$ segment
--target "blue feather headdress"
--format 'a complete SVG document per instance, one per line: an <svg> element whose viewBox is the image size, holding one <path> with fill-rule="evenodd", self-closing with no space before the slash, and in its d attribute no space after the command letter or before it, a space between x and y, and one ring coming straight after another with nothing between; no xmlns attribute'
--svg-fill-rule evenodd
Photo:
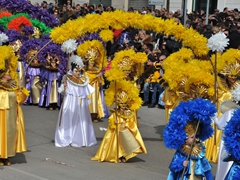
<svg viewBox="0 0 240 180"><path fill-rule="evenodd" d="M186 133L185 128L187 124L192 122L193 121L199 120L199 134L196 135L196 138L198 138L203 141L207 139L212 136L213 132L213 129L211 125L212 121L211 117L212 118L216 112L217 111L215 105L208 100L199 98L198 99L187 101L189 102L182 102L171 112L169 121L167 125L165 127L163 133L165 146L171 149L178 149L182 147L185 143L185 139L187 138L187 134Z"/></svg>
<svg viewBox="0 0 240 180"><path fill-rule="evenodd" d="M240 160L240 109L236 109L238 110L235 110L232 117L225 127L223 133L224 131L224 135L223 139L225 148L228 153L233 157L235 161L239 162Z"/></svg>

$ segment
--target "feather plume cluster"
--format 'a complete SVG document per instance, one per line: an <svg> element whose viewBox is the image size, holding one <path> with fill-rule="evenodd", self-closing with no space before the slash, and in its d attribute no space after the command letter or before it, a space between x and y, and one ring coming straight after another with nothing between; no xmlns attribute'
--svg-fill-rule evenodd
<svg viewBox="0 0 240 180"><path fill-rule="evenodd" d="M223 141L224 139L224 145L226 149L227 152L233 157L235 161L239 162L240 160L240 118L239 120L240 114L240 109L236 109L238 110L235 110L232 117L225 127L223 132L224 134Z"/></svg>
<svg viewBox="0 0 240 180"><path fill-rule="evenodd" d="M69 64L69 69L71 69L71 63L75 63L76 64L80 67L82 67L80 68L84 67L84 64L81 57L76 55L72 55L71 57L70 55Z"/></svg>
<svg viewBox="0 0 240 180"><path fill-rule="evenodd" d="M50 27L54 27L59 24L58 23L58 22L53 14L51 14L47 11L40 8L42 7L35 6L29 3L28 1L24 0L18 0L20 1L12 0L0 0L0 8L6 9L11 12L17 12L19 13L24 12L28 14L33 19L37 19L44 23L48 26Z"/></svg>
<svg viewBox="0 0 240 180"><path fill-rule="evenodd" d="M85 41L77 47L77 54L81 57L86 59L83 60L89 60L86 57L91 50L93 50L98 53L98 56L96 60L95 61L96 66L100 68L98 69L103 69L101 68L106 67L107 63L106 53L105 48L102 42L98 40L87 40ZM95 53L94 56L96 55Z"/></svg>
<svg viewBox="0 0 240 180"><path fill-rule="evenodd" d="M8 42L9 40L8 36L4 33L0 33L0 46L2 46L2 44Z"/></svg>
<svg viewBox="0 0 240 180"><path fill-rule="evenodd" d="M128 97L125 101L129 106L130 110L134 111L140 108L142 103L142 99L139 96L139 90L137 87L136 88L132 82L124 80L120 80L122 81L117 81L115 86L115 83L111 83L109 87L105 92L105 99L106 105L111 106L115 103L115 94L116 96L119 92L124 91L127 93ZM117 92L117 94L114 93Z"/></svg>
<svg viewBox="0 0 240 180"><path fill-rule="evenodd" d="M187 124L188 123L192 121L197 120L199 121L200 134L197 134L196 137L203 141L207 139L212 136L213 132L213 129L211 125L212 121L211 117L212 118L216 112L217 111L215 105L208 100L200 98L197 99L188 101L189 102L182 102L171 112L169 121L167 125L165 127L163 132L164 138L164 142L165 146L171 149L178 149L182 147L185 144L186 134L185 128Z"/></svg>
<svg viewBox="0 0 240 180"><path fill-rule="evenodd" d="M18 75L17 71L18 65L17 60L18 62L18 58L19 57L15 56L15 54L11 46L0 46L0 55L1 53L0 60L0 69L3 70L8 70L6 69L7 67L10 72L10 74L13 80L14 79L17 83L18 81ZM6 64L6 60L8 60L8 64Z"/></svg>
<svg viewBox="0 0 240 180"><path fill-rule="evenodd" d="M234 100L236 103L240 102L240 86L238 86L233 90L231 92L232 96Z"/></svg>
<svg viewBox="0 0 240 180"><path fill-rule="evenodd" d="M207 46L214 52L216 51L219 52L223 52L228 45L229 43L228 44L229 39L227 37L223 32L218 32L220 33L217 33L211 36L208 40Z"/></svg>
<svg viewBox="0 0 240 180"><path fill-rule="evenodd" d="M207 55L209 49L206 45L207 43L207 39L198 33L198 32L191 28L187 30L183 25L175 23L173 19L169 20L164 20L160 18L155 17L150 14L143 15L139 13L133 13L125 12L121 10L117 10L113 12L103 12L101 15L97 14L89 14L84 17L80 17L75 20L70 20L65 23L59 27L54 28L51 32L50 36L54 42L61 44L65 41L71 39L75 39L84 35L88 33L95 33L101 31L100 35L105 41L110 40L112 36L109 27L111 27L114 29L119 29L128 27L132 27L138 29L154 30L157 33L161 33L163 32L168 35L172 35L179 41L183 41L183 46L191 48L197 56Z"/></svg>
<svg viewBox="0 0 240 180"><path fill-rule="evenodd" d="M129 70L135 75L133 76L139 75L137 76L141 75L138 66L147 61L147 57L146 53L137 52L137 54L134 50L130 49L131 50L124 50L117 53L116 54L114 58L111 62L111 69L106 71L105 74L106 78L110 81L117 80L121 80L126 78L125 72L124 72L125 70L129 71Z"/></svg>
<svg viewBox="0 0 240 180"><path fill-rule="evenodd" d="M73 52L77 49L78 43L77 44L76 40L72 39L68 39L70 40L65 41L62 45L61 47L62 51L68 54L72 53Z"/></svg>

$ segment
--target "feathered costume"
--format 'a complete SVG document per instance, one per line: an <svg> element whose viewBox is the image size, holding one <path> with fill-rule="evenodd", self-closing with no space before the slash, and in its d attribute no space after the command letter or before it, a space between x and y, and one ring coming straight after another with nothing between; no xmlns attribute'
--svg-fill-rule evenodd
<svg viewBox="0 0 240 180"><path fill-rule="evenodd" d="M24 102L29 93L25 88L20 88L18 85L18 75L16 71L17 69L17 58L15 55L11 46L0 46L0 52L1 56L0 61L0 98L1 96L0 106L0 163L1 167L3 164L1 159L6 159L9 157L13 157L17 153L25 152L27 150L25 133L24 122L24 118L22 110L20 104ZM5 161L4 165L8 165L12 164L8 161Z"/></svg>
<svg viewBox="0 0 240 180"><path fill-rule="evenodd" d="M240 179L240 118L239 120L240 114L240 109L235 110L232 117L225 127L223 133L224 131L224 136L223 141L224 139L224 144L225 148L229 155L230 156L226 157L225 161L233 161L233 164L230 169L228 173L225 178L225 180L235 180Z"/></svg>
<svg viewBox="0 0 240 180"><path fill-rule="evenodd" d="M171 162L169 167L170 171L167 180L180 180L182 176L184 167L183 162L187 160L187 157L190 152L189 161L184 173L183 177L184 180L191 179L204 178L204 177L208 180L212 180L213 178L211 171L211 165L205 157L205 148L201 141L203 141L210 137L213 133L213 129L211 125L211 117L213 117L216 112L215 105L208 100L200 99L191 100L187 102L181 102L172 112L168 123L164 129L164 143L166 147L177 150ZM192 152L190 146L185 144L185 140L193 133L196 133L196 139L200 139L192 146ZM199 123L199 126L197 132L195 128L197 123Z"/></svg>

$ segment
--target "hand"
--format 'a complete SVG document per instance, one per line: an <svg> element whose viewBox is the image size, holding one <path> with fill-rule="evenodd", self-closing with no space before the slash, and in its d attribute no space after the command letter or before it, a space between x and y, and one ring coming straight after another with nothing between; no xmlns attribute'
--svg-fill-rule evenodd
<svg viewBox="0 0 240 180"><path fill-rule="evenodd" d="M19 84L18 84L20 88L22 88L23 82L23 80L21 78L19 81Z"/></svg>
<svg viewBox="0 0 240 180"><path fill-rule="evenodd" d="M189 161L184 161L183 164L184 167L187 167Z"/></svg>
<svg viewBox="0 0 240 180"><path fill-rule="evenodd" d="M64 82L64 87L67 87L67 81Z"/></svg>
<svg viewBox="0 0 240 180"><path fill-rule="evenodd" d="M30 78L28 78L27 77L26 82L30 82Z"/></svg>
<svg viewBox="0 0 240 180"><path fill-rule="evenodd" d="M113 122L117 125L118 124L118 120L116 120Z"/></svg>

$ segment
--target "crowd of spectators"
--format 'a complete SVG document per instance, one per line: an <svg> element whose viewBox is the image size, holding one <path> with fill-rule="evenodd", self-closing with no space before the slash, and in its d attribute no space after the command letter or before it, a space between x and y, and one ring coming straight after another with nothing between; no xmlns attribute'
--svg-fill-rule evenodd
<svg viewBox="0 0 240 180"><path fill-rule="evenodd" d="M164 86L162 86L162 78L164 71L161 65L166 57L179 50L182 46L181 42L176 41L173 36L167 36L163 34L156 34L156 32L130 28L123 29L113 29L114 35L114 41L107 43L107 55L109 60L111 60L117 51L131 48L137 51L145 52L148 56L148 60L144 68L144 72L138 81L142 94L144 102L143 105L153 109L157 103L159 108L164 108L160 98L158 102L158 97L164 92ZM221 12L217 9L207 17L205 10L195 11L187 13L186 21L184 24L186 28L192 28L194 29L207 38L210 38L212 35L221 31L229 38L229 44L228 48L236 48L240 49L240 13L237 8L235 9L228 9L226 6ZM98 5L90 5L89 3L79 4L72 6L71 1L68 0L66 4L61 5L50 3L49 5L45 0L40 4L36 3L35 5L45 9L56 16L59 21L59 25L60 25L70 19L75 19L81 16L84 16L90 13L93 14L100 14L105 11L114 11L115 9L111 6L104 6L103 2ZM180 10L175 11L169 11L165 8L152 10L147 7L143 7L140 11L131 7L127 10L130 12L138 12L142 14L151 14L156 17L167 19L173 18L177 23L181 23L183 18ZM156 71L160 73L155 78Z"/></svg>

